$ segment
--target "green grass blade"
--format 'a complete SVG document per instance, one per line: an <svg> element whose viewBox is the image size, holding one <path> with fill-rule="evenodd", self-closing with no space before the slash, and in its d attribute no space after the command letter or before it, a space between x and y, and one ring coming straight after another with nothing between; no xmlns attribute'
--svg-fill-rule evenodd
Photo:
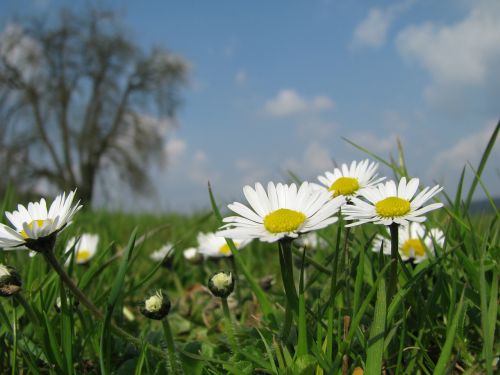
<svg viewBox="0 0 500 375"><path fill-rule="evenodd" d="M299 281L299 298L298 321L298 342L297 355L299 358L304 355L308 354L307 336L306 313L305 305L304 286L304 264L305 248L303 251L302 258L301 269Z"/></svg>
<svg viewBox="0 0 500 375"><path fill-rule="evenodd" d="M46 352L47 356L52 360L61 371L65 368L63 359L60 352L59 345L57 341L54 329L51 322L49 320L45 311L42 311L43 322L45 329L45 334L44 336Z"/></svg>
<svg viewBox="0 0 500 375"><path fill-rule="evenodd" d="M490 292L489 308L487 314L487 320L489 323L489 327L484 327L486 328L484 340L484 350L485 354L487 374L492 374L492 366L494 354L494 344L496 325L495 323L497 318L498 308L498 273L497 269L495 269L492 276L492 284Z"/></svg>
<svg viewBox="0 0 500 375"><path fill-rule="evenodd" d="M138 358L134 373L134 375L141 375L143 372L143 368L146 357L147 349L147 345L143 344L141 350L140 354Z"/></svg>
<svg viewBox="0 0 500 375"><path fill-rule="evenodd" d="M104 375L110 374L111 350L111 341L112 337L110 328L113 311L123 287L125 276L135 243L137 232L135 228L130 237L129 242L125 250L120 267L116 276L110 293L108 298L105 319L102 327L100 341L100 355L99 359L101 371Z"/></svg>
<svg viewBox="0 0 500 375"><path fill-rule="evenodd" d="M63 284L61 280L60 287L61 310L60 314L61 320L61 342L66 366L66 370L67 374L74 374L73 359L73 340L74 338L72 313L71 308L68 304L67 296Z"/></svg>
<svg viewBox="0 0 500 375"><path fill-rule="evenodd" d="M379 283L377 293L374 318L370 331L370 337L368 343L366 370L366 374L379 374L381 373L384 348L384 342L387 306L386 297L385 280L383 277Z"/></svg>
<svg viewBox="0 0 500 375"><path fill-rule="evenodd" d="M446 374L449 359L450 359L455 339L457 329L464 306L464 301L465 289L464 289L457 307L456 307L454 315L448 328L445 343L441 351L441 353L433 373L435 375L439 375Z"/></svg>
<svg viewBox="0 0 500 375"><path fill-rule="evenodd" d="M468 193L465 203L465 211L467 211L469 207L473 197L476 188L483 171L486 165L486 163L492 151L497 138L498 134L500 130L500 119L495 128L482 155L477 171L475 178L474 178Z"/></svg>
<svg viewBox="0 0 500 375"><path fill-rule="evenodd" d="M261 332L257 327L256 330L260 336L263 343L265 347L268 358L272 371L276 374L278 373L274 359L272 351L267 341Z"/></svg>

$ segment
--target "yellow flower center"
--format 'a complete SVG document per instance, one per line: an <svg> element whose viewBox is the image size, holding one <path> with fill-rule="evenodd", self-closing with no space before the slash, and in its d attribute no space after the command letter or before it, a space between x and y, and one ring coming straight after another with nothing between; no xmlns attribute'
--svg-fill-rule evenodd
<svg viewBox="0 0 500 375"><path fill-rule="evenodd" d="M403 243L402 247L402 252L408 257L413 257L417 256L420 257L425 255L425 249L420 239L408 239L407 241Z"/></svg>
<svg viewBox="0 0 500 375"><path fill-rule="evenodd" d="M334 182L332 184L329 189L333 194L334 197L341 196L339 195L347 196L351 195L356 192L359 188L359 184L358 179L350 177L340 177Z"/></svg>
<svg viewBox="0 0 500 375"><path fill-rule="evenodd" d="M229 247L226 242L226 244L222 245L219 249L219 253L224 254L222 255L227 255L231 254L231 251ZM238 248L239 244L240 243L234 242L235 247Z"/></svg>
<svg viewBox="0 0 500 375"><path fill-rule="evenodd" d="M275 211L267 215L264 219L264 226L268 231L272 233L276 233L291 232L297 230L300 226L305 221L306 217L303 213L288 209L284 208Z"/></svg>
<svg viewBox="0 0 500 375"><path fill-rule="evenodd" d="M375 209L378 215L385 218L394 217L398 217L406 215L410 210L410 201L397 197L389 197L380 201L375 204Z"/></svg>
<svg viewBox="0 0 500 375"><path fill-rule="evenodd" d="M217 289L222 289L226 288L231 285L232 281L232 277L231 273L227 274L223 272L220 272L212 277L212 281L214 285Z"/></svg>
<svg viewBox="0 0 500 375"><path fill-rule="evenodd" d="M37 219L29 223L28 225L30 229L33 229L33 223L36 222L38 227L42 227L45 221L46 220L41 219ZM19 232L26 240L28 237L28 236L24 229Z"/></svg>
<svg viewBox="0 0 500 375"><path fill-rule="evenodd" d="M163 296L159 293L157 291L157 293L150 297L145 301L145 309L150 312L155 312L159 311L162 306L163 300Z"/></svg>
<svg viewBox="0 0 500 375"><path fill-rule="evenodd" d="M76 256L76 261L79 263L87 261L90 257L91 254L89 250L87 249L79 249Z"/></svg>

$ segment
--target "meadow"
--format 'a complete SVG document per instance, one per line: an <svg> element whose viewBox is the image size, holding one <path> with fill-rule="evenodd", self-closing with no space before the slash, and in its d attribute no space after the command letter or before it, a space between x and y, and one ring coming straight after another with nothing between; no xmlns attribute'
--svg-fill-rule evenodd
<svg viewBox="0 0 500 375"><path fill-rule="evenodd" d="M9 297L0 297L0 374L314 374L492 374L498 369L498 286L500 242L499 212L492 199L490 214L470 215L468 209L475 191L481 189L488 193L480 178L496 139L498 126L479 164L474 167L472 184L464 184L465 167L455 196L449 196L445 190L437 197L445 206L426 214L425 228L439 228L444 234L444 242L432 242L433 252L419 263L372 250L378 236L383 235L391 243L384 225L368 224L350 227L340 213L339 221L317 231L317 244L305 244L299 240L267 243L255 239L239 251L228 241L232 256L187 260L183 250L198 246L197 233L217 231L228 212L225 205L215 201L212 191L207 191L207 201L211 200L212 210L191 215L169 214L165 216L117 213L81 208L67 228L58 234L53 251L56 259L94 307L89 308L72 290L43 254L29 255L29 250L0 251L0 263L16 268L22 281L22 288ZM99 234L97 253L86 264L78 264L72 251L65 252L67 240L87 232ZM230 273L235 280L235 289L227 298L214 296L207 287L209 277L220 270ZM159 289L170 305L169 314L159 319L150 319L140 312L157 300L151 299ZM396 181L409 174L401 151L398 160L387 161L370 154L373 159L391 166ZM13 190L2 199L1 213L13 211L19 203ZM174 245L161 261L152 260L149 255L167 243Z"/></svg>

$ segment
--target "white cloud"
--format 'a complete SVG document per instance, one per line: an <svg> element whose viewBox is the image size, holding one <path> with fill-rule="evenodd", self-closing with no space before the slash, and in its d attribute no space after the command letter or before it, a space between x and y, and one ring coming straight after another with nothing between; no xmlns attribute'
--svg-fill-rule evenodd
<svg viewBox="0 0 500 375"><path fill-rule="evenodd" d="M167 159L170 163L170 164L174 165L178 162L179 158L183 155L186 149L186 143L184 140L176 138L170 138L166 143L164 147L164 151Z"/></svg>
<svg viewBox="0 0 500 375"><path fill-rule="evenodd" d="M285 161L282 166L286 170L288 170L300 176L308 177L321 174L321 173L332 168L333 164L330 151L318 142L310 142L304 150L303 153L299 159L291 158Z"/></svg>
<svg viewBox="0 0 500 375"><path fill-rule="evenodd" d="M387 136L382 136L380 137L374 134L367 131L355 132L346 138L351 141L362 147L363 147L370 151L379 154L383 154L380 156L384 156L392 150L395 150L397 147L397 142L398 134L392 133Z"/></svg>
<svg viewBox="0 0 500 375"><path fill-rule="evenodd" d="M241 175L240 180L241 181L240 185L253 185L257 182L264 182L269 179L270 175L270 171L265 168L268 167L254 161L246 159L237 159L234 164L239 175Z"/></svg>
<svg viewBox="0 0 500 375"><path fill-rule="evenodd" d="M403 30L397 37L397 45L401 54L407 59L415 61L428 71L437 83L443 83L480 84L485 82L491 74L493 68L500 65L500 8L500 2L478 2L477 7L472 9L465 19L451 25L438 25L428 22L422 25L409 27Z"/></svg>
<svg viewBox="0 0 500 375"><path fill-rule="evenodd" d="M442 151L436 155L434 162L428 174L434 178L448 174L451 172L455 172L459 171L469 162L475 167L476 167L494 130L495 126L493 122L478 132L470 134L460 139L450 147ZM500 155L500 149L497 145L493 150L490 158L490 162Z"/></svg>
<svg viewBox="0 0 500 375"><path fill-rule="evenodd" d="M359 46L380 47L385 43L387 31L392 18L388 12L384 12L377 8L372 8L367 16L355 29L353 37L353 41L354 45Z"/></svg>
<svg viewBox="0 0 500 375"><path fill-rule="evenodd" d="M214 170L210 167L210 161L207 155L204 151L198 150L193 155L190 161L186 171L188 177L190 181L201 187L206 187L209 180L212 184L219 180L220 174L218 171Z"/></svg>
<svg viewBox="0 0 500 375"><path fill-rule="evenodd" d="M333 108L334 104L333 100L325 96L317 96L309 100L299 95L295 90L289 89L284 89L279 92L277 96L267 101L265 105L265 111L272 116L285 116L307 112L318 112L327 110Z"/></svg>
<svg viewBox="0 0 500 375"><path fill-rule="evenodd" d="M318 96L312 99L310 107L314 110L318 110L318 111L330 109L334 107L334 102L329 98L325 96Z"/></svg>
<svg viewBox="0 0 500 375"><path fill-rule="evenodd" d="M355 29L353 34L352 43L353 47L381 47L386 41L389 28L396 17L405 10L409 8L413 2L413 0L402 1L385 9L377 8L371 8L365 19L360 22Z"/></svg>
<svg viewBox="0 0 500 375"><path fill-rule="evenodd" d="M242 86L246 83L248 79L248 75L245 69L240 69L236 74L234 78L236 84Z"/></svg>

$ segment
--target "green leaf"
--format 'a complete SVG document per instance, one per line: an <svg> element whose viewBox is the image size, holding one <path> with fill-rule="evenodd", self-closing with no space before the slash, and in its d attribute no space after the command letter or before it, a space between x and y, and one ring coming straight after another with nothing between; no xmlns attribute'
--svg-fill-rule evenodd
<svg viewBox="0 0 500 375"><path fill-rule="evenodd" d="M120 267L114 281L113 286L108 298L105 319L102 327L100 341L100 355L99 359L100 363L101 371L104 375L110 374L111 350L111 341L112 337L110 328L113 312L123 286L125 276L135 243L137 232L135 228L130 237L129 242L125 250Z"/></svg>
<svg viewBox="0 0 500 375"><path fill-rule="evenodd" d="M500 130L500 120L499 120L493 132L483 153L474 178L468 193L465 203L465 211L467 211L469 207L473 197L476 188L483 171L486 165L486 163L492 151L497 138L498 134Z"/></svg>
<svg viewBox="0 0 500 375"><path fill-rule="evenodd" d="M302 259L300 275L299 284L299 298L298 321L298 343L297 354L299 358L306 355L308 353L307 336L306 313L305 305L304 286L304 266L305 248L302 254Z"/></svg>
<svg viewBox="0 0 500 375"><path fill-rule="evenodd" d="M366 370L366 374L379 374L381 373L384 348L384 342L386 318L386 311L387 307L386 296L385 281L382 277L378 286L374 318L370 331L370 337L368 343Z"/></svg>
<svg viewBox="0 0 500 375"><path fill-rule="evenodd" d="M461 297L450 325L448 328L445 343L441 351L441 353L433 373L435 375L447 374L447 367L455 340L455 336L460 318L462 314L462 310L464 309L464 300L465 290L463 290Z"/></svg>

